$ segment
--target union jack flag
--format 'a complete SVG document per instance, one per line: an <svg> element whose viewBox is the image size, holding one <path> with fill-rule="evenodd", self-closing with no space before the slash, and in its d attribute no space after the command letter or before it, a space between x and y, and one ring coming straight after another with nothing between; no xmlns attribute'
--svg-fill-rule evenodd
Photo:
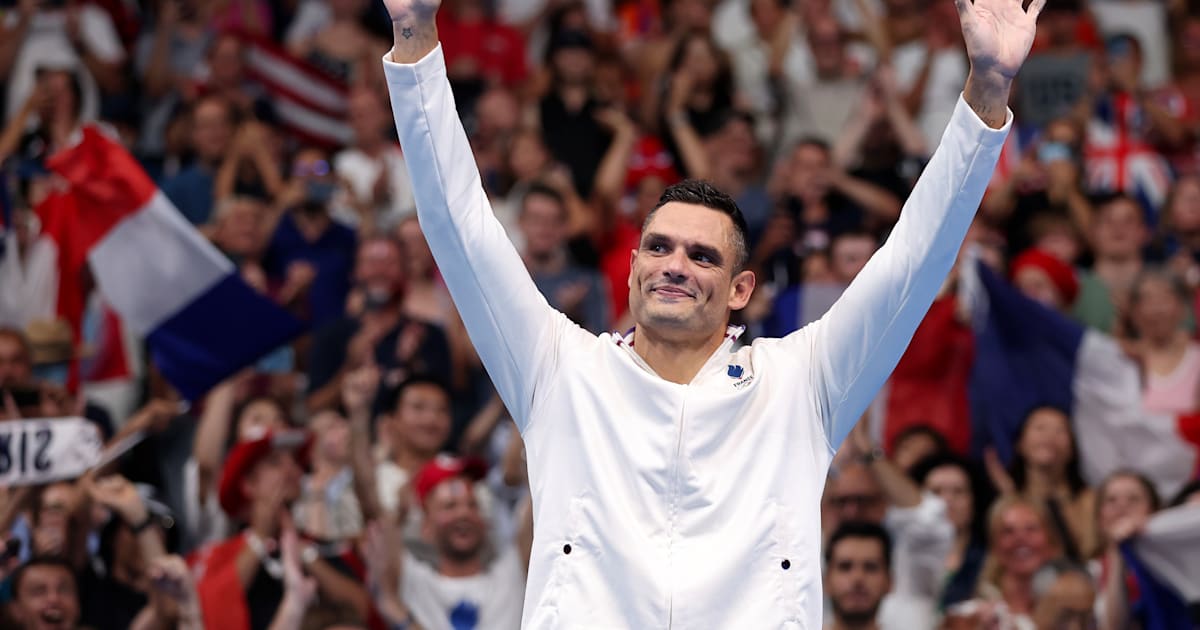
<svg viewBox="0 0 1200 630"><path fill-rule="evenodd" d="M1119 92L1101 100L1088 124L1084 149L1085 187L1091 193L1110 193L1121 192L1131 195L1142 203L1152 224L1156 223L1157 216L1173 180L1173 174L1167 160L1146 139L1145 131L1147 127L1146 114L1133 97Z"/></svg>

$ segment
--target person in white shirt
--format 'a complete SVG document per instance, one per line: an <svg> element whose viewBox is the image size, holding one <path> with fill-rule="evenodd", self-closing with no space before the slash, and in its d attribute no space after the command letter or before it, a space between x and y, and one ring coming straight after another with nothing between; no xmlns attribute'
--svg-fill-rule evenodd
<svg viewBox="0 0 1200 630"><path fill-rule="evenodd" d="M1017 0L957 0L973 68L949 126L888 240L823 319L782 339L759 339L749 346L734 348L742 329L727 326L731 312L746 306L756 282L746 265L745 222L732 199L707 183L691 181L669 187L644 226L640 245L631 255L629 306L637 327L627 334L591 335L547 306L493 215L454 103L436 30L437 0L385 0L393 20L394 46L383 62L397 128L412 181L420 224L485 366L525 440L536 527L522 618L524 628L818 628L822 611L819 505L822 483L832 456L893 368L950 270L992 172L1012 117L1006 108L1011 82L1032 44L1040 0L1025 10Z"/></svg>
<svg viewBox="0 0 1200 630"><path fill-rule="evenodd" d="M412 612L413 618L426 630L451 630L459 628L474 628L478 630L510 630L520 627L525 571L532 534L531 514L526 507L516 538L511 541L491 541L496 547L488 560L488 526L476 500L475 483L486 475L486 465L482 460L442 455L429 462L414 479L413 486L416 498L424 511L423 528L437 551L433 567L404 550L400 594L403 602Z"/></svg>

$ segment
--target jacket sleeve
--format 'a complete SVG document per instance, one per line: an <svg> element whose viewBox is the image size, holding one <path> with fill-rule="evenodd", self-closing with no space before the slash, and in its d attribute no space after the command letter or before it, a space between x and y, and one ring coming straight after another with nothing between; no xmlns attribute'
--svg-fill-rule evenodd
<svg viewBox="0 0 1200 630"><path fill-rule="evenodd" d="M447 75L441 44L415 64L396 64L384 57L385 74L395 121L407 168L411 177L420 225L474 346L499 393L522 432L526 429L535 386L555 361L560 337L569 321L551 307L537 289L523 263L494 213L484 190L469 142L458 116Z"/></svg>
<svg viewBox="0 0 1200 630"><path fill-rule="evenodd" d="M810 356L808 377L817 399L830 448L836 451L896 365L952 267L990 179L1012 120L1011 111L1003 128L994 130L982 122L961 96L938 147L902 209L901 216L887 240L821 320L786 337L785 344L796 344Z"/></svg>

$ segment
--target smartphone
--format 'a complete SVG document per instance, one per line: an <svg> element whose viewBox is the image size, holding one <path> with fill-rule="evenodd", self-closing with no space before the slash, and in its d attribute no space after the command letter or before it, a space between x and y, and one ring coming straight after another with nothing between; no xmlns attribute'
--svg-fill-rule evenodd
<svg viewBox="0 0 1200 630"><path fill-rule="evenodd" d="M1068 145L1058 142L1044 142L1039 145L1037 153L1039 162L1046 164L1053 162L1071 160L1073 157L1071 149Z"/></svg>
<svg viewBox="0 0 1200 630"><path fill-rule="evenodd" d="M12 397L13 400L18 409L34 408L40 406L42 399L42 393L40 389L35 387L28 387L17 386L3 388L3 392Z"/></svg>

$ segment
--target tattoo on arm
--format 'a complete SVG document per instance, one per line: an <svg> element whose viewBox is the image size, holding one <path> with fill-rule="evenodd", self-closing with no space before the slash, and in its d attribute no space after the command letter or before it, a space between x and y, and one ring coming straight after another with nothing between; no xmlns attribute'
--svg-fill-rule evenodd
<svg viewBox="0 0 1200 630"><path fill-rule="evenodd" d="M412 27L404 27L401 32L402 36L406 39L411 39L413 36Z"/></svg>

